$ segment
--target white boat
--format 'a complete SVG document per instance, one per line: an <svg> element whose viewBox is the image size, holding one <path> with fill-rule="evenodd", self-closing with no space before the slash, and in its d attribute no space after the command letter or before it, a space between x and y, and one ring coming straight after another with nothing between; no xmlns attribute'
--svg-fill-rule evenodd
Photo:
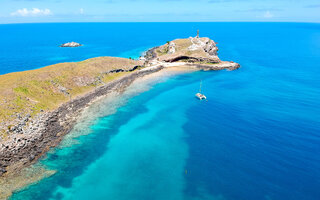
<svg viewBox="0 0 320 200"><path fill-rule="evenodd" d="M206 96L200 93L198 93L197 92L196 97L200 100L206 99Z"/></svg>
<svg viewBox="0 0 320 200"><path fill-rule="evenodd" d="M200 85L199 94L198 92L195 96L200 100L202 100L206 99L206 96L205 95L201 93L202 86L202 82L201 80Z"/></svg>

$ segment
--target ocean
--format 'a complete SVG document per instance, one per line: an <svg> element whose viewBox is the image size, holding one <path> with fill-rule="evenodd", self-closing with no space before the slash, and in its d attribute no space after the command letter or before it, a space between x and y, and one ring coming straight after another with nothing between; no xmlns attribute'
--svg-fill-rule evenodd
<svg viewBox="0 0 320 200"><path fill-rule="evenodd" d="M196 35L196 30L200 29L200 36L210 37L218 43L220 59L238 62L241 66L240 70L230 71L197 72L180 74L145 84L135 83L126 94L115 102L105 100L87 110L85 116L59 146L51 151L37 164L57 172L54 175L13 194L11 200L40 200L45 199L56 200L83 199L178 200L258 200L318 200L320 196L320 75L320 24L304 23L72 23L56 24L22 24L0 25L0 74L28 70L62 62L78 61L96 56L116 56L137 58L148 48L159 45L176 38L185 38ZM58 44L74 40L85 45L78 48L59 48ZM198 91L200 79L203 84L203 92L209 101L198 101L193 95Z"/></svg>

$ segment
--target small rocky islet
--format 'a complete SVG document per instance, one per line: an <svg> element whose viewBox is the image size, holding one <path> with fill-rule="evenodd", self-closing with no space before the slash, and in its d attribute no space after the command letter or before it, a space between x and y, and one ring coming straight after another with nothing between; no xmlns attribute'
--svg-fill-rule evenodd
<svg viewBox="0 0 320 200"><path fill-rule="evenodd" d="M234 70L240 67L238 63L220 60L218 56L218 48L215 42L209 38L196 36L184 39L177 39L160 46L150 49L138 60L113 57L98 57L79 62L61 63L29 71L12 73L0 76L0 175L0 179L13 176L22 169L34 163L52 147L58 145L64 135L70 132L76 122L78 117L87 106L98 98L104 96L113 91L121 92L135 80L139 78L159 71L169 67L187 66L199 70ZM72 47L81 46L80 43L65 43L63 47ZM8 191L0 197L10 195L12 191Z"/></svg>
<svg viewBox="0 0 320 200"><path fill-rule="evenodd" d="M84 46L82 44L75 42L66 42L68 43L64 43L59 46L61 47L77 47Z"/></svg>

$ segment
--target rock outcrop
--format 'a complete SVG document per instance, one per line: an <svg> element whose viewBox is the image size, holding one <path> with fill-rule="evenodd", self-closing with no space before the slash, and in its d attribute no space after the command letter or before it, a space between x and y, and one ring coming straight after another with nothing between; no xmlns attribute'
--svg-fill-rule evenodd
<svg viewBox="0 0 320 200"><path fill-rule="evenodd" d="M213 56L217 56L218 48L216 45L216 43L212 40L208 39L210 40L206 41L205 45L203 47L204 51L208 53L209 55Z"/></svg>
<svg viewBox="0 0 320 200"><path fill-rule="evenodd" d="M67 43L61 44L60 47L77 47L82 46L82 44L75 42L69 42Z"/></svg>
<svg viewBox="0 0 320 200"><path fill-rule="evenodd" d="M190 42L191 40L192 45L188 47L188 50L193 51L201 51L203 50L211 56L217 56L217 53L218 49L214 41L208 38L200 38L196 37L194 38L190 37Z"/></svg>
<svg viewBox="0 0 320 200"><path fill-rule="evenodd" d="M207 66L203 69L211 69L215 70L219 68L219 67L224 68L228 68L233 69L241 67L236 63L224 61L221 61L218 56L218 47L214 41L207 37L192 37L185 39L177 39L166 44L158 47L153 48L146 52L145 60L149 63L153 63L156 61L169 63L182 62L193 64L196 66L202 66L200 65Z"/></svg>
<svg viewBox="0 0 320 200"><path fill-rule="evenodd" d="M176 51L175 47L176 47L175 43L171 41L170 43L169 41L168 48L168 54L174 54Z"/></svg>

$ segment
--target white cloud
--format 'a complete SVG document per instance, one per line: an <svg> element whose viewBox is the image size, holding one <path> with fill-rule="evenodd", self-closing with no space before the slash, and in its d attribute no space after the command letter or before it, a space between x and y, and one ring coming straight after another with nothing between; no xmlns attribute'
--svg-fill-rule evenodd
<svg viewBox="0 0 320 200"><path fill-rule="evenodd" d="M80 14L84 14L84 9L82 8L80 8Z"/></svg>
<svg viewBox="0 0 320 200"><path fill-rule="evenodd" d="M274 15L269 11L266 11L263 16L265 18L273 18Z"/></svg>
<svg viewBox="0 0 320 200"><path fill-rule="evenodd" d="M24 8L23 9L19 9L16 11L11 13L11 16L20 16L24 17L31 16L41 16L52 15L52 13L50 9L45 9L33 8L29 10L30 9Z"/></svg>

